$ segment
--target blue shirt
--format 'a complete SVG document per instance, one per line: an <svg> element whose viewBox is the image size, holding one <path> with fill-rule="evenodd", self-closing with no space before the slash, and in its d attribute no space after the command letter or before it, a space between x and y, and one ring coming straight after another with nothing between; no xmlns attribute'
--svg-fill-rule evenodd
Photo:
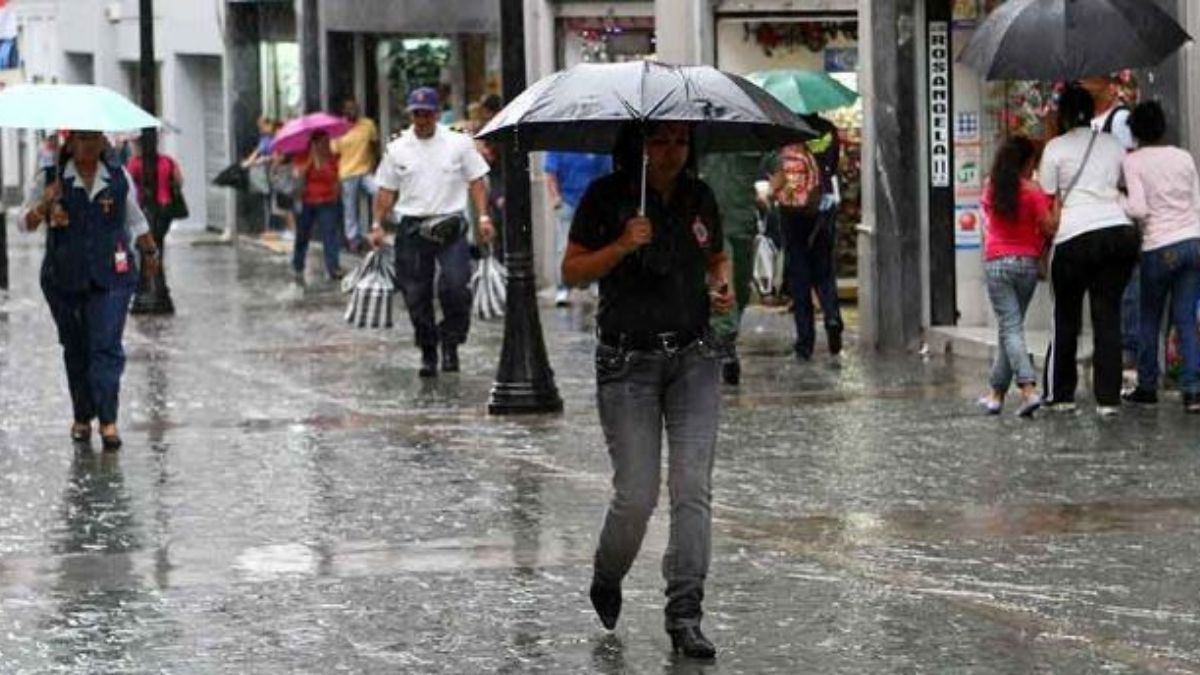
<svg viewBox="0 0 1200 675"><path fill-rule="evenodd" d="M565 203L572 208L577 207L587 188L594 180L612 172L611 156L594 154L562 152L555 151L546 153L544 165L545 172L556 177L560 193Z"/></svg>

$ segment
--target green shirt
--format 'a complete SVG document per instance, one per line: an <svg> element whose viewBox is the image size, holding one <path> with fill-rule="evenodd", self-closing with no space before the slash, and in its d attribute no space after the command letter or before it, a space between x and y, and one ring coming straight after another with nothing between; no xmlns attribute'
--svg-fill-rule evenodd
<svg viewBox="0 0 1200 675"><path fill-rule="evenodd" d="M721 213L725 234L732 237L752 237L756 232L756 202L754 184L759 178L762 155L758 153L713 153L705 156L700 160L700 174L703 181L712 189Z"/></svg>

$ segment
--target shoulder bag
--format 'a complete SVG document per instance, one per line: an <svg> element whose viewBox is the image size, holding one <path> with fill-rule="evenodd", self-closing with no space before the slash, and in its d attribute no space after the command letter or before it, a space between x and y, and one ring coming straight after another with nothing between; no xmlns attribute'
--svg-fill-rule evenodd
<svg viewBox="0 0 1200 675"><path fill-rule="evenodd" d="M1067 199L1078 183L1093 151L1099 132L1093 131L1088 145L1080 165L1077 171L1065 190L1057 195L1053 207L1051 218L1054 224L1054 231L1057 232L1061 222L1062 210ZM1047 239L1042 254L1038 260L1038 277L1043 280L1048 279L1050 269L1053 247L1053 236Z"/></svg>

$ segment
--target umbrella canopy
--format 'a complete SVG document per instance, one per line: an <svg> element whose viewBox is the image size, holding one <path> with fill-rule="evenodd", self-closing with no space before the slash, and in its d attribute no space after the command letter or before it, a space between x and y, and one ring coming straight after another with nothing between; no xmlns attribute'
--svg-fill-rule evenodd
<svg viewBox="0 0 1200 675"><path fill-rule="evenodd" d="M979 28L960 59L990 80L1027 80L1062 81L1109 74L1122 69L1155 66L1191 39L1184 29L1153 2L1145 0L1010 0L995 10Z"/></svg>
<svg viewBox="0 0 1200 675"><path fill-rule="evenodd" d="M811 114L845 107L854 103L859 95L826 73L817 71L780 69L776 70L762 71L750 74L747 79L767 91L792 111L799 114Z"/></svg>
<svg viewBox="0 0 1200 675"><path fill-rule="evenodd" d="M312 136L318 132L325 132L331 139L342 135L352 128L353 124L346 119L325 113L312 113L290 121L276 134L272 142L271 150L281 152L285 154L295 154L307 151Z"/></svg>
<svg viewBox="0 0 1200 675"><path fill-rule="evenodd" d="M492 119L477 136L490 140L515 139L522 150L549 150L611 152L621 126L629 122L667 121L696 124L698 147L710 151L771 149L815 136L811 128L763 90L743 78L705 66L676 66L646 61L611 64L581 64L542 79L530 86Z"/></svg>
<svg viewBox="0 0 1200 675"><path fill-rule="evenodd" d="M80 131L114 132L161 126L160 121L120 94L101 86L66 84L18 84L0 90L0 127L49 130L66 129Z"/></svg>

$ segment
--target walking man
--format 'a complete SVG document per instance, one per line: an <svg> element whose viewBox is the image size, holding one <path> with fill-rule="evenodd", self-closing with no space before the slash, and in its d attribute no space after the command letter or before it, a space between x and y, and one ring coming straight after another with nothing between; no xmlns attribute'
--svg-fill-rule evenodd
<svg viewBox="0 0 1200 675"><path fill-rule="evenodd" d="M359 208L360 195L365 194L369 198L373 198L376 188L372 173L375 167L378 153L378 132L374 121L360 115L359 106L353 97L344 100L342 111L343 117L355 126L333 142L333 152L339 156L339 175L342 202L345 240L349 250L358 253L363 246L363 234L360 227Z"/></svg>
<svg viewBox="0 0 1200 675"><path fill-rule="evenodd" d="M592 181L611 172L612 168L611 157L604 155L555 151L546 153L544 164L548 196L557 216L556 247L556 259L561 260L565 253L574 213L585 191ZM571 289L561 280L561 272L555 298L556 306L563 307L569 304Z"/></svg>
<svg viewBox="0 0 1200 675"><path fill-rule="evenodd" d="M457 347L465 341L469 331L471 293L469 289L470 255L466 238L468 194L477 216L476 237L479 244L490 244L495 232L487 207L487 164L468 135L453 132L437 122L440 104L436 90L424 86L409 94L408 109L413 125L388 145L375 176L378 187L370 235L371 246L378 248L384 243L382 223L394 206L399 217L395 248L397 277L414 329L416 343L422 354L420 377L432 377L437 375L439 343L441 347L441 369L447 373L459 370ZM437 280L437 295L444 319L437 324L433 305L435 276Z"/></svg>

